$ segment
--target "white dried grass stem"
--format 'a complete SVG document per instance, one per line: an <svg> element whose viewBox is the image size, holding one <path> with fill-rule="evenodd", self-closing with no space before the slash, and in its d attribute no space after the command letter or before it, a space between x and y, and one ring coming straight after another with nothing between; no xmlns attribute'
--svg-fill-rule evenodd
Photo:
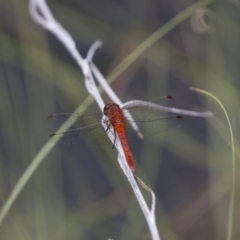
<svg viewBox="0 0 240 240"><path fill-rule="evenodd" d="M109 85L106 79L105 78L101 73L94 63L90 63L90 66L95 78L103 88L104 90L112 101L116 103L121 107L124 105ZM139 137L139 138L143 139L143 136L139 129L137 125L134 121L129 121L129 122L134 130L136 131ZM130 113L126 111L125 110L125 114L128 119L133 119Z"/></svg>
<svg viewBox="0 0 240 240"><path fill-rule="evenodd" d="M97 49L101 47L102 45L102 41L100 40L98 40L94 42L91 46L87 54L86 59L89 61L87 62L92 62L94 55Z"/></svg>
<svg viewBox="0 0 240 240"><path fill-rule="evenodd" d="M177 114L186 115L194 117L212 117L213 115L213 113L208 111L206 112L202 112L192 111L180 109L163 106L153 103L140 100L132 100L134 101L130 101L123 104L123 107L129 108L134 107L149 107L156 110L168 112Z"/></svg>
<svg viewBox="0 0 240 240"><path fill-rule="evenodd" d="M105 104L100 95L95 84L89 65L89 61L87 60L93 58L94 53L101 43L100 41L94 43L90 49L87 55L88 59L84 59L82 57L78 51L75 43L73 39L69 33L56 21L46 3L45 0L31 0L30 3L30 12L34 20L38 23L43 27L53 33L62 43L66 48L71 55L76 61L78 65L82 70L85 80L85 85L88 91L94 98L102 111Z"/></svg>
<svg viewBox="0 0 240 240"><path fill-rule="evenodd" d="M69 52L80 66L82 65L83 58L81 56L78 52L76 48L76 45L70 34L61 26L61 24L56 21L47 5L45 0L31 0L30 3L29 7L30 13L33 19L44 28L48 30L54 34L59 40L68 50Z"/></svg>
<svg viewBox="0 0 240 240"><path fill-rule="evenodd" d="M34 20L44 28L48 30L54 34L67 49L71 55L76 61L78 65L82 70L85 80L85 85L89 93L93 96L99 106L103 111L104 103L99 93L92 75L92 71L94 73L97 79L111 99L115 102L122 106L123 104L110 87L105 78L97 70L98 74L90 68L89 64L92 60L96 49L100 46L101 42L99 41L94 43L90 49L85 60L77 50L76 45L74 41L70 35L54 18L45 1L46 0L31 0L30 3L30 12ZM156 226L154 214L151 214L129 167L126 160L123 149L117 136L116 148L119 153L118 159L122 168L130 183L143 212L149 227L151 235L153 240L160 240L159 234ZM114 135L111 129L107 134L112 142L114 142ZM103 127L106 129L105 125L102 120ZM39 14L40 11L42 15Z"/></svg>
<svg viewBox="0 0 240 240"><path fill-rule="evenodd" d="M127 162L122 157L124 153L123 152L120 148L119 150L118 160L133 190L139 204L142 210L148 225L152 239L155 240L160 240L160 238L156 224L155 217L155 202L156 202L154 193L153 195L152 193L152 197L151 212L149 209L144 198L143 197L141 192L137 184L133 174L129 167L128 166Z"/></svg>
<svg viewBox="0 0 240 240"><path fill-rule="evenodd" d="M118 136L115 136L117 137L116 141L115 141L115 137L113 133L113 129L108 129L111 130L106 132L108 136L112 142L113 143L115 142L115 146L118 151L118 160L119 164L127 178L131 186L142 211L144 215L150 231L152 239L155 240L160 240L160 238L156 224L155 217L155 205L156 203L155 194L151 191L152 198L151 211L150 211L142 194L137 184L133 174L127 163L123 149ZM106 129L105 119L103 117L102 122L102 126Z"/></svg>
<svg viewBox="0 0 240 240"><path fill-rule="evenodd" d="M152 197L151 213L154 213L155 211L156 200L155 195L151 188L146 185L142 180L135 175L134 176L136 180L137 178L137 181L143 188L149 192L150 192L150 193Z"/></svg>

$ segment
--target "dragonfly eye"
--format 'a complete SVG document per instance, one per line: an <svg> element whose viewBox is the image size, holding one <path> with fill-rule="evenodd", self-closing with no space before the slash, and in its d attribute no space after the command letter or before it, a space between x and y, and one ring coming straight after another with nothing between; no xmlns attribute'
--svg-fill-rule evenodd
<svg viewBox="0 0 240 240"><path fill-rule="evenodd" d="M110 107L111 107L112 104L110 103L108 104L106 104L103 110L104 115L107 115Z"/></svg>
<svg viewBox="0 0 240 240"><path fill-rule="evenodd" d="M108 116L110 111L113 111L115 109L119 109L120 108L118 104L114 103L109 103L107 104L106 104L103 110L104 115L107 115Z"/></svg>

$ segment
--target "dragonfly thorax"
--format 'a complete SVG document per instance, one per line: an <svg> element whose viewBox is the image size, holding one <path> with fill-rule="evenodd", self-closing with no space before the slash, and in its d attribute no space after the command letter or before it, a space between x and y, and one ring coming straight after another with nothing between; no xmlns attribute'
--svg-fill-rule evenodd
<svg viewBox="0 0 240 240"><path fill-rule="evenodd" d="M106 115L108 117L111 124L112 125L115 127L117 125L123 125L125 128L126 121L122 110L118 104L114 103L110 103L106 104L103 110L105 116Z"/></svg>

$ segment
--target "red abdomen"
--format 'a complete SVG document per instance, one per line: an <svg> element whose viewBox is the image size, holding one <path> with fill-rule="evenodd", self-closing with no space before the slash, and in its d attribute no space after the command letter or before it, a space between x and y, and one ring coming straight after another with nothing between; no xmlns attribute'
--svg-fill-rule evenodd
<svg viewBox="0 0 240 240"><path fill-rule="evenodd" d="M125 132L126 120L122 110L117 103L110 103L106 105L105 106L103 112L109 119L110 123L118 134L120 141L124 151L127 162L131 170L134 171L134 160L132 154L130 150L126 139Z"/></svg>
<svg viewBox="0 0 240 240"><path fill-rule="evenodd" d="M125 134L124 128L126 128L122 125L119 124L115 126L115 130L118 134L119 138L121 142L121 144L123 148L127 162L131 170L133 171L135 170L134 163L134 159L132 154L129 148Z"/></svg>

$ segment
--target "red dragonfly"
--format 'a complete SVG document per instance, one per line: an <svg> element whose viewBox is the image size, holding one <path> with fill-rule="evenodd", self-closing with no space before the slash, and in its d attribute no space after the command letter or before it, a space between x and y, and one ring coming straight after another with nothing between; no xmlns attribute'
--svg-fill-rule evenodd
<svg viewBox="0 0 240 240"><path fill-rule="evenodd" d="M134 159L129 147L127 139L132 141L132 136L136 136L137 134L133 129L131 125L137 125L141 132L146 131L144 135L151 135L159 133L162 130L174 123L179 122L182 116L167 112L170 108L160 106L155 103L139 101L136 103L122 108L116 103L110 103L106 104L103 110L103 115L101 111L93 112L85 114L76 113L74 114L70 113L54 114L48 117L49 121L56 123L59 125L66 121L69 121L75 124L79 125L79 127L74 127L68 131L52 134L49 136L51 140L61 142L67 144L77 143L81 139L88 143L92 143L97 139L99 139L101 143L110 142L107 136L106 132L113 130L114 136L114 146L118 137L123 148L127 162L131 170L135 171ZM101 122L104 113L106 118L103 122L105 126L105 130ZM172 99L171 95L164 98L167 99ZM126 132L128 136L126 138ZM138 135L141 136L141 133Z"/></svg>

